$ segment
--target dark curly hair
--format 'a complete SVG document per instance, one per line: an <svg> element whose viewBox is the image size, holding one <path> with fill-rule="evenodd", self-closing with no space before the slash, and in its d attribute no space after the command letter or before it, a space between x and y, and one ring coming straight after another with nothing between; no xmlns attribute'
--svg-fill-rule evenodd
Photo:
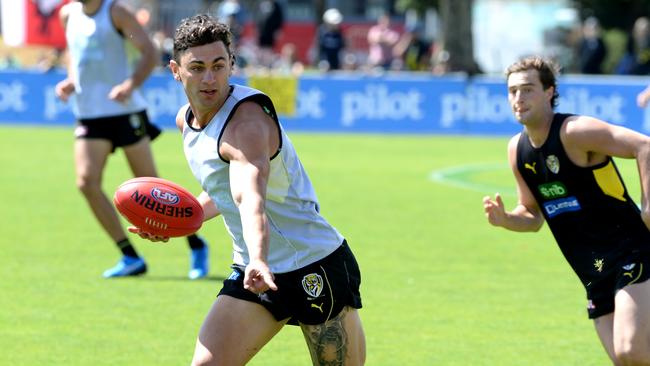
<svg viewBox="0 0 650 366"><path fill-rule="evenodd" d="M223 43L231 57L231 60L234 64L234 54L231 48L232 38L232 34L228 25L219 22L209 15L205 14L199 14L182 20L176 30L173 39L173 60L180 64L180 58L183 52L190 48L204 45L220 41Z"/></svg>
<svg viewBox="0 0 650 366"><path fill-rule="evenodd" d="M552 61L539 56L529 56L514 63L507 68L505 73L507 78L513 73L531 70L537 70L542 85L545 91L550 87L554 87L554 92L550 102L552 107L555 108L558 103L559 94L557 90L557 84L556 75L559 74L559 68L557 64Z"/></svg>

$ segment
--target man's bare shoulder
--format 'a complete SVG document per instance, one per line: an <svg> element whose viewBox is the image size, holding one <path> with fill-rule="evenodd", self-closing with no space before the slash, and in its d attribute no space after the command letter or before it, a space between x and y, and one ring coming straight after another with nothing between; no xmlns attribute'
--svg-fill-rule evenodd
<svg viewBox="0 0 650 366"><path fill-rule="evenodd" d="M225 129L223 134L222 141L237 149L255 146L255 149L261 148L265 153L272 154L278 148L278 126L274 121L264 110L258 103L251 101L244 101L237 109Z"/></svg>
<svg viewBox="0 0 650 366"><path fill-rule="evenodd" d="M509 149L514 148L516 148L517 145L521 136L521 133L517 133L517 134L511 137L508 143L508 147Z"/></svg>
<svg viewBox="0 0 650 366"><path fill-rule="evenodd" d="M243 101L237 108L229 124L238 125L243 125L255 128L273 127L275 124L270 116L266 113L261 105L253 101Z"/></svg>
<svg viewBox="0 0 650 366"><path fill-rule="evenodd" d="M590 134L609 127L609 123L593 117L582 115L574 115L566 118L562 128L562 132L565 137L580 137L586 134Z"/></svg>

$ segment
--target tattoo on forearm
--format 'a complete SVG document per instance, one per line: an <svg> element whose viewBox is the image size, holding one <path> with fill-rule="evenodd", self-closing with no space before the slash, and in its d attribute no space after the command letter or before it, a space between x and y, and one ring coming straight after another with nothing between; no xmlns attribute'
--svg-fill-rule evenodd
<svg viewBox="0 0 650 366"><path fill-rule="evenodd" d="M344 308L339 315L325 323L314 326L309 326L304 333L312 358L313 364L319 366L340 366L344 365L347 352L347 335L343 323L343 319L347 312Z"/></svg>

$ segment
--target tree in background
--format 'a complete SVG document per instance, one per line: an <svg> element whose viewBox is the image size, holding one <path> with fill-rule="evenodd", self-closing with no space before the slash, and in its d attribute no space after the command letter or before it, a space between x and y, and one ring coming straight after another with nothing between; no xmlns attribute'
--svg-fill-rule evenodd
<svg viewBox="0 0 650 366"><path fill-rule="evenodd" d="M572 6L578 10L581 19L586 19L589 17L594 17L598 19L603 29L604 40L608 50L606 59L602 70L606 73L616 73L621 61L625 56L626 52L628 52L629 40L635 22L641 17L650 15L650 0L620 0L616 1L606 0L572 0Z"/></svg>
<svg viewBox="0 0 650 366"><path fill-rule="evenodd" d="M472 10L473 0L398 0L396 4L397 8L402 11L409 10L414 10L423 15L427 10L432 8L437 9L441 22L441 33L439 38L436 42L436 53L445 54L446 72L465 72L471 75L481 72L480 68L474 58L473 46L472 23Z"/></svg>
<svg viewBox="0 0 650 366"><path fill-rule="evenodd" d="M405 11L411 9L416 11L420 14L425 13L427 9L433 8L435 9L439 9L439 5L440 1L438 0L397 0L396 4L396 8L401 11Z"/></svg>
<svg viewBox="0 0 650 366"><path fill-rule="evenodd" d="M650 9L650 0L619 0L615 1L607 0L572 0L572 4L579 12L582 19L592 16L598 19L604 29L610 29L615 28L630 31L636 19L642 16L648 16Z"/></svg>

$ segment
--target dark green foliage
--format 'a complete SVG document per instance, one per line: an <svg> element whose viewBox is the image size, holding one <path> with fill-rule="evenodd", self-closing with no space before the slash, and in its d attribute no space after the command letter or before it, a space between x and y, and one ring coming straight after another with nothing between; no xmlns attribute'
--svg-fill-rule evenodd
<svg viewBox="0 0 650 366"><path fill-rule="evenodd" d="M418 13L422 14L428 8L432 8L439 9L439 0L396 0L396 9L402 12L406 10L413 9L417 11Z"/></svg>
<svg viewBox="0 0 650 366"><path fill-rule="evenodd" d="M573 0L573 4L580 12L581 18L585 19L586 17L593 16L599 20L603 28L607 29L614 28L619 28L625 30L630 30L634 22L638 17L650 15L650 0L619 0L615 1L607 0Z"/></svg>

